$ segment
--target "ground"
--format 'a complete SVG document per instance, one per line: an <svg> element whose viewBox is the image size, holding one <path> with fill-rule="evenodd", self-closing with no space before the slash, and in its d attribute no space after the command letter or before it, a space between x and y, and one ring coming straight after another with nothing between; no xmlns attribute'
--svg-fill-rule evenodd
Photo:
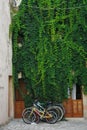
<svg viewBox="0 0 87 130"><path fill-rule="evenodd" d="M72 130L87 130L87 120L83 119L75 119L63 121L58 122L54 124L50 124L43 122L38 123L40 124L33 124L35 123L31 124L26 124L20 119L15 119L11 121L6 125L2 126L0 126L0 130L69 130L67 129Z"/></svg>

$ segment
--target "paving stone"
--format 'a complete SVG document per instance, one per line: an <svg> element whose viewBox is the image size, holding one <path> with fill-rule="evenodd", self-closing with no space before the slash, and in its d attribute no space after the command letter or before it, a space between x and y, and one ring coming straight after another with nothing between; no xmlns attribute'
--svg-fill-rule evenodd
<svg viewBox="0 0 87 130"><path fill-rule="evenodd" d="M1 127L0 126L0 130L87 130L87 120L77 120L65 121L61 121L54 124L50 124L43 122L38 123L40 124L31 123L33 124L25 124L21 119L19 120L15 120L15 119L11 121L6 125Z"/></svg>

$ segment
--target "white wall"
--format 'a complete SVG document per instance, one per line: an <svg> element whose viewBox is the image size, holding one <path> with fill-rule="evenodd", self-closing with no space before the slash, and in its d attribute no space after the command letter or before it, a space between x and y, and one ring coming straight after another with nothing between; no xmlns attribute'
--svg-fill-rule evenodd
<svg viewBox="0 0 87 130"><path fill-rule="evenodd" d="M9 39L9 25L11 21L10 15L10 11L9 0L0 0L0 124L2 124L6 122L7 120L8 122L8 89L9 75L12 75L12 63L11 65L12 57L11 42Z"/></svg>
<svg viewBox="0 0 87 130"><path fill-rule="evenodd" d="M84 95L83 93L83 111L84 109L83 114L84 118L87 119L87 95Z"/></svg>

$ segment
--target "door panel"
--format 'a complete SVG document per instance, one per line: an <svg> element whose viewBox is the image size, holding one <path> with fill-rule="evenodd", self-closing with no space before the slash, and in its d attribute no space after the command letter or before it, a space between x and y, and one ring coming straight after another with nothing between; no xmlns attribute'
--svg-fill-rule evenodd
<svg viewBox="0 0 87 130"><path fill-rule="evenodd" d="M66 101L64 101L65 113L65 117L83 117L83 103L82 99L72 100L74 99L69 99Z"/></svg>
<svg viewBox="0 0 87 130"><path fill-rule="evenodd" d="M73 117L83 117L83 107L82 100L78 99L80 100L73 100Z"/></svg>
<svg viewBox="0 0 87 130"><path fill-rule="evenodd" d="M15 110L14 117L17 118L22 118L22 112L24 109L25 108L24 101L15 101Z"/></svg>
<svg viewBox="0 0 87 130"><path fill-rule="evenodd" d="M24 101L21 94L20 93L19 89L15 89L15 100L14 109L15 107L14 116L16 118L21 118L22 116L22 112L25 107ZM26 89L25 85L26 86L23 80L21 78L19 81L19 87L20 87L23 94L26 94L27 93Z"/></svg>

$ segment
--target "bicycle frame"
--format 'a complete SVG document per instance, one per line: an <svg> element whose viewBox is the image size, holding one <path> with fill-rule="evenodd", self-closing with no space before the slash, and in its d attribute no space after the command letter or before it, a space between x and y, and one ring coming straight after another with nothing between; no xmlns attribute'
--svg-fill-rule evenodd
<svg viewBox="0 0 87 130"><path fill-rule="evenodd" d="M43 111L38 109L35 107L33 107L31 113L31 115L34 111L40 118L46 118L44 119L48 118L52 118L52 115L44 109Z"/></svg>

